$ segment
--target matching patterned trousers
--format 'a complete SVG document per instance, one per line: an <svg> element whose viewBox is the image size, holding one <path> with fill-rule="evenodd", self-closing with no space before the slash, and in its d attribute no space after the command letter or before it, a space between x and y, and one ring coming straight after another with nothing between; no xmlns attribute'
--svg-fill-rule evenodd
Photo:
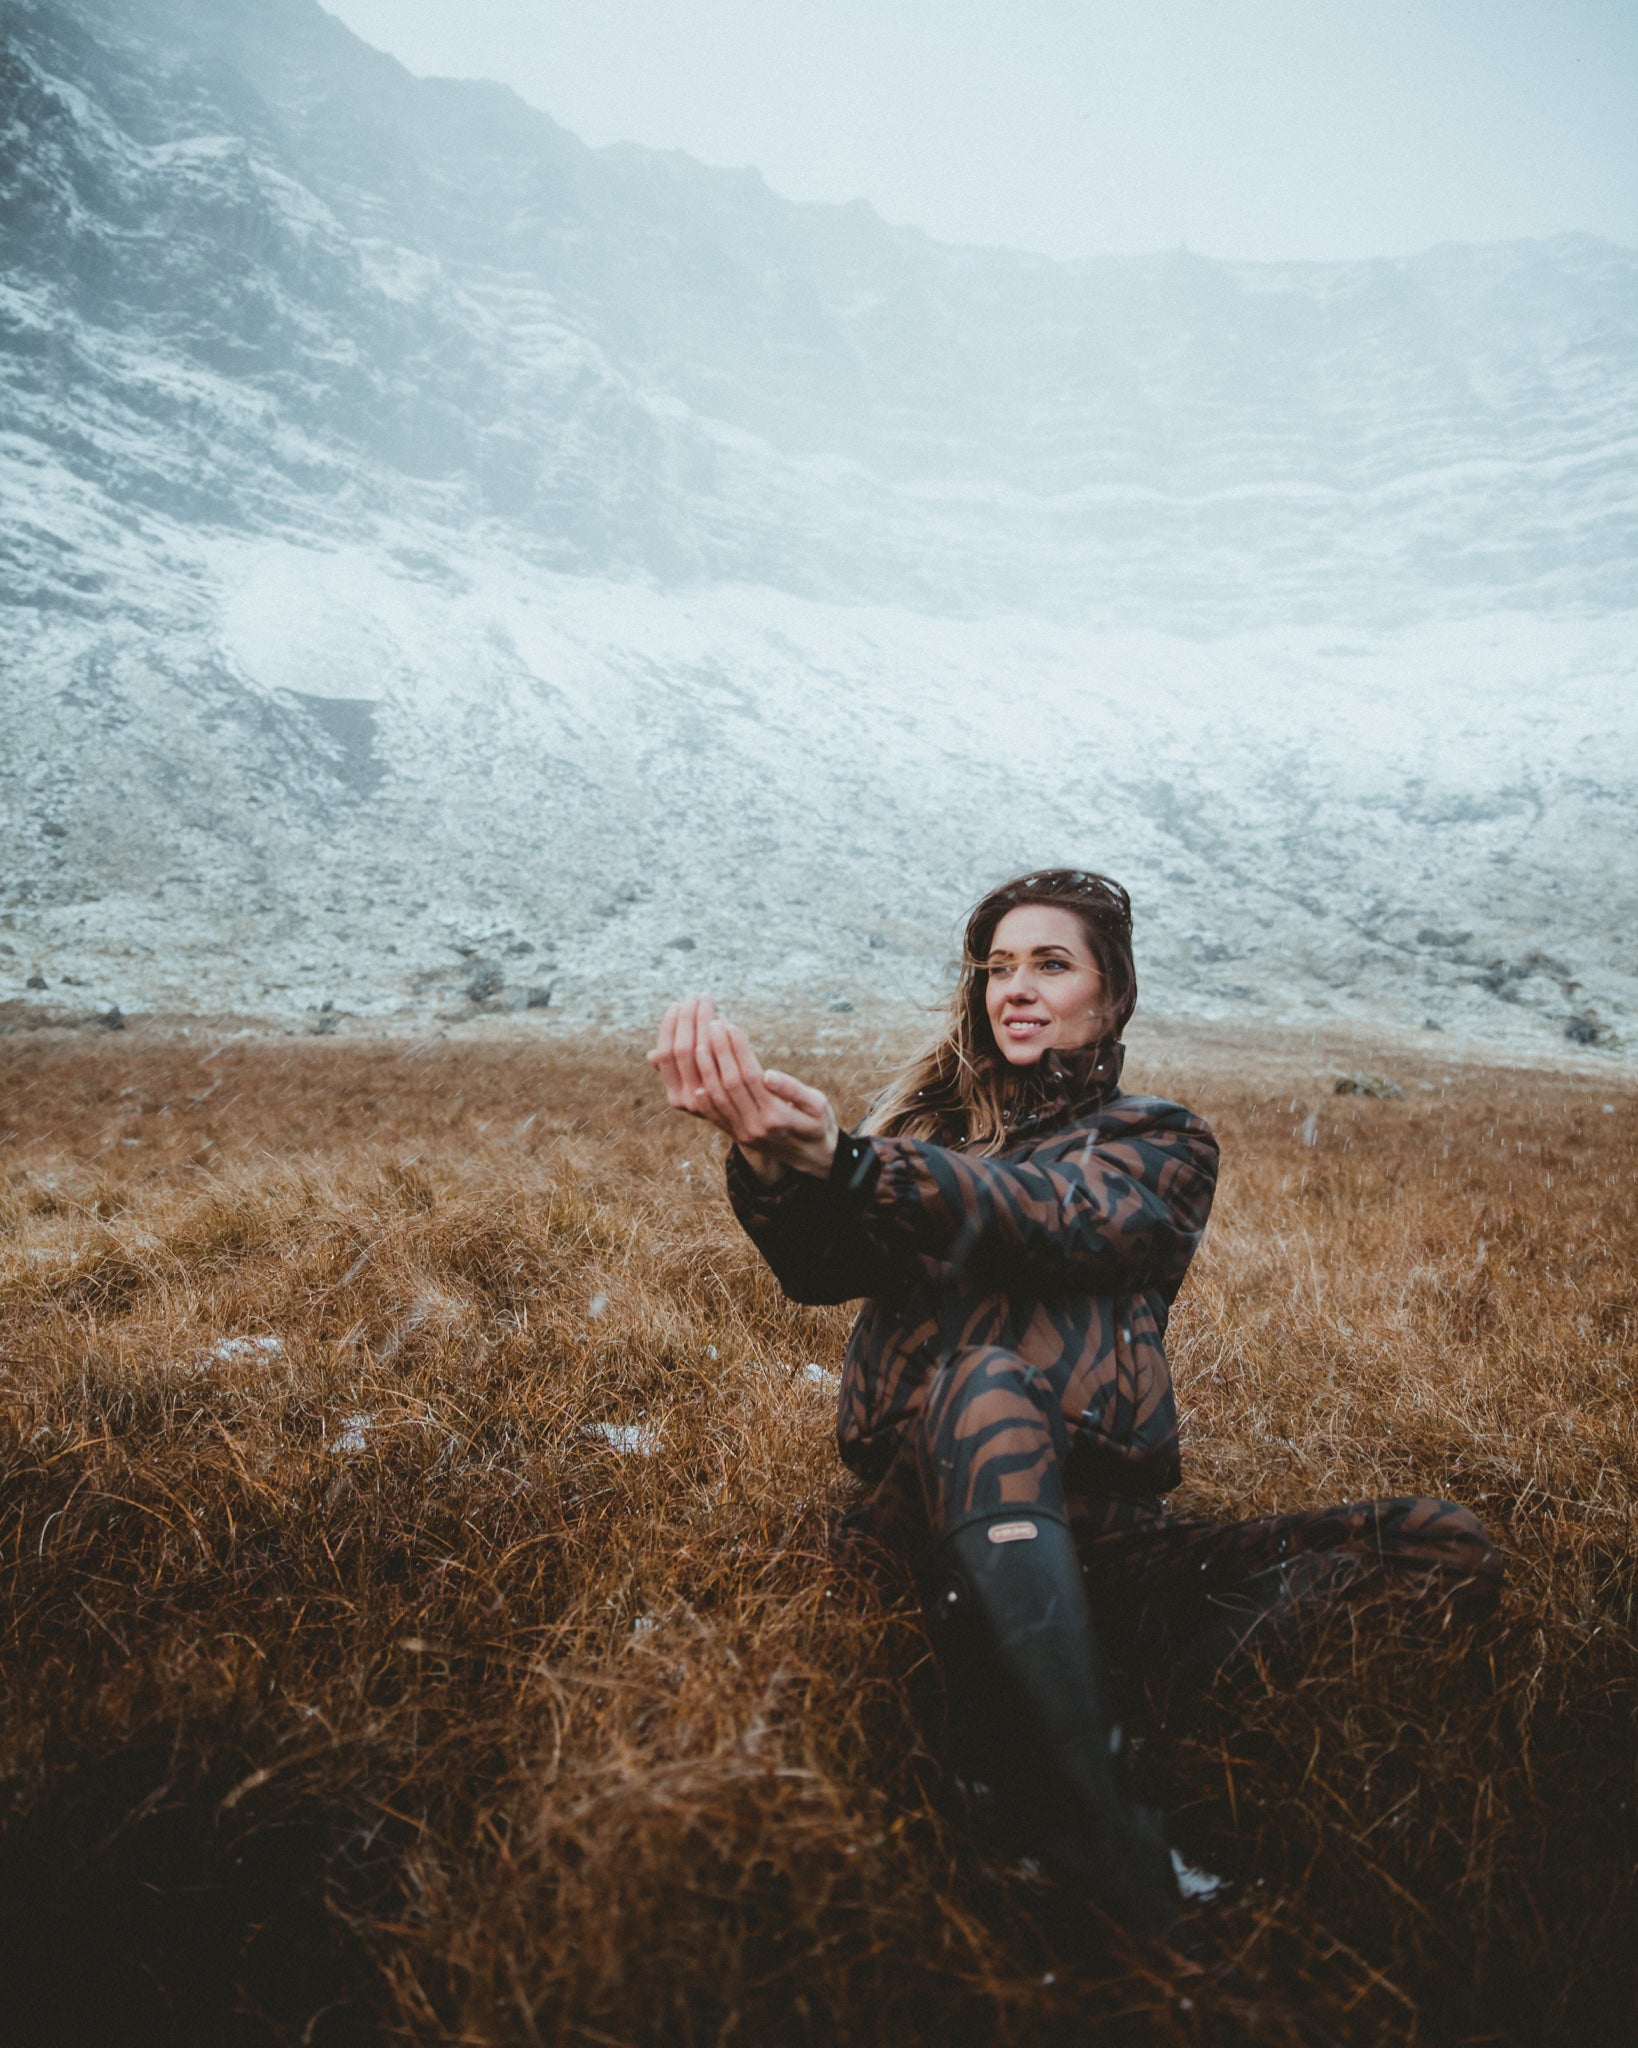
<svg viewBox="0 0 1638 2048"><path fill-rule="evenodd" d="M1154 1499L1125 1489L1075 1484L1075 1430L1053 1378L1002 1348L977 1347L958 1353L931 1376L901 1431L893 1461L876 1489L843 1530L913 1555L938 1536L976 1517L1032 1508L1067 1521L1076 1534L1095 1614L1118 1632L1158 1624L1160 1640L1179 1640L1220 1601L1232 1601L1246 1583L1302 1557L1308 1586L1340 1590L1392 1576L1476 1612L1495 1604L1503 1576L1502 1560L1472 1512L1448 1502L1416 1498L1371 1501L1225 1523L1175 1516Z"/></svg>

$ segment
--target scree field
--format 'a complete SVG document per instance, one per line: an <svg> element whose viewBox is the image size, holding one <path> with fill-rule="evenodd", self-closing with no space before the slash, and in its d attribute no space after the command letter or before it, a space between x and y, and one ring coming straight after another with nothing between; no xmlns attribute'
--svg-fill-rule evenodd
<svg viewBox="0 0 1638 2048"><path fill-rule="evenodd" d="M940 1694L908 1592L863 1587L827 1560L827 1531L849 1494L830 1436L846 1311L789 1307L726 1211L712 1134L665 1113L636 1043L206 1039L16 1030L0 1047L0 2029L9 2041L819 2044L1618 2042L1634 2037L1635 1912L1638 1102L1625 1075L1508 1070L1378 1052L1402 1098L1335 1095L1336 1048L1138 1032L1128 1081L1200 1107L1224 1141L1220 1203L1173 1324L1191 1511L1230 1515L1378 1494L1436 1493L1474 1505L1506 1553L1510 1583L1501 1615L1473 1629L1370 1605L1193 1693L1131 1669L1120 1674L1139 1776L1190 1863L1229 1882L1191 1915L1194 1961L1145 1954L1013 1861L940 1761ZM785 1053L856 1113L885 1054L863 1038Z"/></svg>

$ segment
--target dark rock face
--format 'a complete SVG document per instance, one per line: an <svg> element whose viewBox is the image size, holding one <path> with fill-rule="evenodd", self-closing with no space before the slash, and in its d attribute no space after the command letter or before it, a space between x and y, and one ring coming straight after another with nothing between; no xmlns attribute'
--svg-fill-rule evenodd
<svg viewBox="0 0 1638 2048"><path fill-rule="evenodd" d="M481 960L466 986L467 997L475 1004L486 1002L499 994L505 985L505 974L499 963L493 960Z"/></svg>
<svg viewBox="0 0 1638 2048"><path fill-rule="evenodd" d="M291 693L334 745L334 771L340 781L360 795L369 795L383 779L384 769L375 751L375 704L365 699L335 698L297 692Z"/></svg>

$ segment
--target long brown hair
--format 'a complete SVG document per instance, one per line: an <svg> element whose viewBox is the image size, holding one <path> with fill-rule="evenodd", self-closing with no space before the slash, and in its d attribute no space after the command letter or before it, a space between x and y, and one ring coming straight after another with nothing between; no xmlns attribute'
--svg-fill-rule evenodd
<svg viewBox="0 0 1638 2048"><path fill-rule="evenodd" d="M1021 876L988 892L973 909L966 922L961 971L946 1028L936 1043L893 1080L873 1106L862 1127L867 1134L910 1137L949 1144L959 1142L980 1153L994 1152L1006 1139L1008 1102L1018 1078L996 1045L986 1007L988 959L996 927L1009 910L1031 903L1070 909L1079 920L1102 981L1108 1038L1118 1039L1136 1006L1137 986L1132 946L1130 899L1125 889L1105 875L1081 869L1046 869Z"/></svg>

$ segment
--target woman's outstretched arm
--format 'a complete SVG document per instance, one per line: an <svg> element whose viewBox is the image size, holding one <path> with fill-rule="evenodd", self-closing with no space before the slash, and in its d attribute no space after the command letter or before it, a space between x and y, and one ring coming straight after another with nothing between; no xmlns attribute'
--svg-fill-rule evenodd
<svg viewBox="0 0 1638 2048"><path fill-rule="evenodd" d="M691 997L669 1007L662 1018L657 1046L647 1057L664 1078L669 1106L714 1124L732 1138L759 1181L773 1183L788 1169L821 1178L831 1171L840 1130L828 1099L821 1092L775 1070L763 1070L742 1030L717 1016L710 996Z"/></svg>
<svg viewBox="0 0 1638 2048"><path fill-rule="evenodd" d="M825 1095L786 1075L762 1069L743 1031L717 1017L710 997L696 997L670 1007L662 1019L657 1046L647 1057L665 1080L669 1106L711 1123L735 1141L727 1166L728 1193L735 1213L790 1298L806 1304L835 1303L879 1292L885 1262L862 1232L856 1207L833 1179L839 1136L836 1118Z"/></svg>

